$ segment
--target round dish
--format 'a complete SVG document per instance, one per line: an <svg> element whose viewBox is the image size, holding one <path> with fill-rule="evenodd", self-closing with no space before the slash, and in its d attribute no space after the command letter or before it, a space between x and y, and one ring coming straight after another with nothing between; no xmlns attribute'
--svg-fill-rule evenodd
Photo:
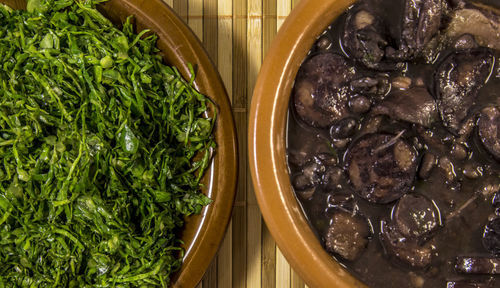
<svg viewBox="0 0 500 288"><path fill-rule="evenodd" d="M173 287L194 287L200 280L215 254L223 237L230 218L235 193L237 174L237 147L234 122L228 97L219 74L199 41L194 34L168 6L160 0L111 0L101 5L101 11L116 24L122 24L129 15L134 15L135 26L138 31L148 28L159 36L158 46L167 64L176 66L186 79L190 79L187 63L195 64L196 74L195 86L198 90L212 99L218 107L217 122L215 133L217 150L210 167L204 178L205 189L204 193L214 201L202 210L201 214L190 217L187 222L182 234L182 239L185 244L185 254L182 267L175 275L172 282ZM6 4L15 9L22 9L26 7L26 0L0 0L0 2Z"/></svg>
<svg viewBox="0 0 500 288"><path fill-rule="evenodd" d="M251 108L249 134L249 148L252 178L259 204L266 222L279 247L292 266L311 287L366 287L350 274L325 251L310 227L292 189L286 159L286 130L289 101L295 77L301 64L315 40L330 24L337 17L355 1L352 0L303 0L292 12L281 28L263 64L254 92Z"/></svg>

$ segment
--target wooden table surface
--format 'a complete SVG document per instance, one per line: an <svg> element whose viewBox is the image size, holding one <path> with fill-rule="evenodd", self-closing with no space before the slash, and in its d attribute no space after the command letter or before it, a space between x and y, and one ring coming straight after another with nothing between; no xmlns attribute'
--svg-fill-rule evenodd
<svg viewBox="0 0 500 288"><path fill-rule="evenodd" d="M277 247L262 218L253 189L248 164L247 139L248 116L253 89L261 64L272 41L286 17L299 0L165 0L192 29L202 42L220 72L231 100L236 124L240 151L239 182L231 222L219 251L198 287L207 288L269 287L288 288L302 288L306 285L291 268Z"/></svg>

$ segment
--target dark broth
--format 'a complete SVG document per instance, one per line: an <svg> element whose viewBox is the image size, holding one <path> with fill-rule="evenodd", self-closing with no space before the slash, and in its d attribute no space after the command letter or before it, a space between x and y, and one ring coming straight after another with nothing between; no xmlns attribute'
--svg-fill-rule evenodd
<svg viewBox="0 0 500 288"><path fill-rule="evenodd" d="M329 155L338 163L324 166L340 168L342 172L334 185L330 185L321 172L317 176L321 179L305 188L295 188L297 198L320 241L324 245L333 214L340 208L367 218L371 232L367 246L359 257L352 261L346 260L334 252L330 254L359 279L371 287L448 287L500 287L500 279L493 275L472 275L457 273L455 269L456 256L495 256L483 247L482 240L485 225L494 217L498 217L492 204L493 192L480 193L488 181L498 181L500 173L500 163L485 148L478 135L477 120L473 120L474 128L467 138L452 133L443 124L440 117L428 127L394 118L390 115L374 116L371 111L363 113L352 113L348 116L357 123L351 136L333 140L330 130L331 125L317 128L305 122L296 111L292 94L287 132L288 161L292 183L297 183L296 178L304 173L305 165L319 155ZM404 130L402 138L415 149L418 168L410 189L405 193L424 195L438 207L439 225L423 242L432 242L433 248L431 264L420 268L412 267L389 255L380 240L381 221L390 221L393 210L399 198L388 203L372 203L359 195L351 182L347 170L346 155L359 138L364 134L367 124L377 118L381 123L374 133L387 133L393 136ZM387 71L375 71L356 61L352 61L352 66L365 77L374 77L384 73L392 84L402 75L412 80L412 85L419 82L436 99L435 71L456 48L447 47L440 50L439 57L430 63L419 57L404 61L406 68ZM320 53L336 53L349 58L341 45L347 15L343 15L328 28L311 50L308 59ZM500 76L495 62L493 71L486 84L480 90L475 102L468 115L477 118L483 108L500 105ZM404 0L384 1L381 18L392 27L388 33L391 39L397 38L399 22L397 15L404 9ZM437 157L436 164L426 179L418 176L423 157L427 152ZM465 160L452 153L453 145L461 144L468 151ZM371 102L372 108L385 101L371 96L366 96ZM435 146L424 137L426 132L439 142ZM475 175L467 177L463 171L475 167ZM325 37L331 45L327 48L318 43ZM468 282L479 283L485 286L457 286ZM446 174L446 164L451 162L452 172L453 176ZM497 62L500 55L498 50L490 49ZM333 201L334 197L351 199L338 202ZM491 5L499 3L491 0L482 2ZM445 27L448 20L444 19L441 28ZM391 87L393 93L398 88ZM465 203L469 204L458 211Z"/></svg>

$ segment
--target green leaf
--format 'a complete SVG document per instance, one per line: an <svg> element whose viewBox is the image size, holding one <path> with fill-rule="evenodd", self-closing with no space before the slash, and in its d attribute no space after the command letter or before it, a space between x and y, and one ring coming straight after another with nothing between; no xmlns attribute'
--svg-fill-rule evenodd
<svg viewBox="0 0 500 288"><path fill-rule="evenodd" d="M139 141L138 139L128 125L125 125L120 135L120 143L123 150L124 151L130 154L135 154L137 151L139 147Z"/></svg>
<svg viewBox="0 0 500 288"><path fill-rule="evenodd" d="M216 114L208 118L207 107L216 107L193 87L194 71L188 80L183 79L176 68L164 64L156 46L157 37L147 29L136 34L130 17L119 30L95 8L102 0L29 0L28 11L15 11L0 5L0 86L0 283L1 287L166 287L172 274L181 267L183 252L179 235L186 216L199 212L212 201L201 193L201 179L208 167L215 145L213 135Z"/></svg>
<svg viewBox="0 0 500 288"><path fill-rule="evenodd" d="M54 47L54 40L52 34L48 33L44 36L44 37L40 43L40 48L45 49L50 49Z"/></svg>
<svg viewBox="0 0 500 288"><path fill-rule="evenodd" d="M31 13L36 12L42 13L46 12L49 8L49 4L47 0L28 0L27 3L27 11Z"/></svg>

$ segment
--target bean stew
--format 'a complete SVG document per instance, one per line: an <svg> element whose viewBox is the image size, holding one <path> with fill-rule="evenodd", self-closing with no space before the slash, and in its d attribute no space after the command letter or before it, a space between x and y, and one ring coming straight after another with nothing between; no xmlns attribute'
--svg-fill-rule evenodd
<svg viewBox="0 0 500 288"><path fill-rule="evenodd" d="M449 287L500 287L500 145L500 35L500 6L496 0L475 2L460 0L360 0L319 36L296 76L290 102L287 136L287 157L292 185L303 210L324 248L351 273L370 287Z"/></svg>

